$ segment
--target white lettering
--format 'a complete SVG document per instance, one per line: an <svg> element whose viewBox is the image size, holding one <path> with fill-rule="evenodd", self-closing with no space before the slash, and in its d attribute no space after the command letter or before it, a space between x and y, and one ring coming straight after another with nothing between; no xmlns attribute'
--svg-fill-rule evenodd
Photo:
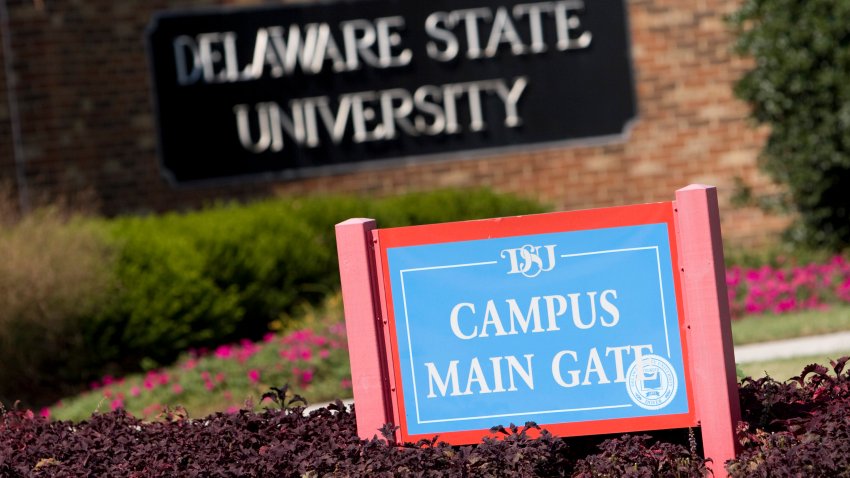
<svg viewBox="0 0 850 478"><path fill-rule="evenodd" d="M379 18L375 21L376 26L379 58L379 64L382 68L399 67L409 64L412 58L412 53L410 49L403 49L399 54L394 56L392 50L393 48L401 45L402 39L398 32L392 30L397 29L403 29L405 25L404 17L399 16Z"/></svg>
<svg viewBox="0 0 850 478"><path fill-rule="evenodd" d="M453 19L446 12L434 12L427 17L425 23L425 30L428 36L433 40L442 42L444 46L442 48L434 41L430 41L426 43L426 52L430 58L438 61L445 62L455 59L460 49L458 39L449 29L454 27L455 23Z"/></svg>
<svg viewBox="0 0 850 478"><path fill-rule="evenodd" d="M453 19L455 23L463 21L465 27L467 43L467 57L471 59L476 59L482 57L478 26L478 19L489 20L493 17L489 8L472 8L452 11L449 16Z"/></svg>
<svg viewBox="0 0 850 478"><path fill-rule="evenodd" d="M347 71L359 70L360 66L360 58L368 65L374 67L380 67L380 62L378 58L371 49L377 39L374 25L369 21L361 19L356 19L340 23L345 43L346 61Z"/></svg>
<svg viewBox="0 0 850 478"><path fill-rule="evenodd" d="M505 122L508 126L521 124L516 107L526 83L525 78L517 78L510 87L505 80L483 80L472 82L420 86L412 93L403 88L345 93L336 98L321 96L291 100L286 107L270 102L261 102L254 105L238 105L234 110L238 135L243 148L257 154L270 150L277 152L284 148L283 132L294 139L294 143L312 148L319 147L326 139L335 144L341 144L348 136L355 143L395 139L402 135L414 137L421 135L455 134L465 129L474 133L486 129L485 118L493 116L493 109L505 112ZM284 74L304 61L312 61L311 48L291 49L302 44L298 40L290 43L283 62L278 61L277 47L268 46L276 42L283 42L282 37L269 30L268 38L260 42L259 54L251 65L242 71L242 76L262 75L268 69ZM524 263L518 265L516 251L509 251L514 268L523 271L533 268L532 272L523 272L529 277L554 268L554 246L540 246L529 256L526 251L521 258ZM464 98L468 107L468 115L460 115L458 111L459 104ZM198 72L182 71L186 82ZM253 119L249 113L252 108L258 113ZM260 138L254 141L251 134L256 131ZM210 70L220 76L225 70ZM548 257L539 257L544 248ZM461 124L461 117L465 118L467 124ZM321 61L313 66L321 68ZM291 38L301 38L300 33Z"/></svg>
<svg viewBox="0 0 850 478"><path fill-rule="evenodd" d="M607 378L597 350L595 347L590 349L587 365L585 372L584 380L582 381L582 385L587 385L591 384L590 379L590 374L594 372L597 376L596 384L606 384L611 382Z"/></svg>
<svg viewBox="0 0 850 478"><path fill-rule="evenodd" d="M605 327L615 327L619 321L620 315L618 308L610 301L609 297L617 298L617 290L606 290L601 293L600 298L601 308L611 315L611 320L607 322L604 316L600 317L600 323Z"/></svg>
<svg viewBox="0 0 850 478"><path fill-rule="evenodd" d="M553 9L552 2L538 2L540 3L521 4L515 5L513 11L513 16L517 19L527 15L531 35L530 52L535 54L544 52L548 49L544 39L542 17L542 13L550 13Z"/></svg>
<svg viewBox="0 0 850 478"><path fill-rule="evenodd" d="M489 324L490 325L494 326L496 330L495 336L503 336L507 334L501 322L498 311L493 300L489 300L486 305L485 317L482 326L482 330L479 337L488 337L487 329Z"/></svg>
<svg viewBox="0 0 850 478"><path fill-rule="evenodd" d="M199 49L195 40L191 37L183 35L174 39L173 44L177 74L177 80L179 85L188 85L196 82L201 78L202 70L202 66ZM187 51L191 58L191 61L187 61Z"/></svg>
<svg viewBox="0 0 850 478"><path fill-rule="evenodd" d="M509 356L505 357L507 361L509 369L509 381L510 385L507 391L516 391L517 389L514 378L514 372L516 372L530 390L534 390L532 360L533 354L526 354L522 356L526 359L526 368L522 368L522 366L514 356Z"/></svg>
<svg viewBox="0 0 850 478"><path fill-rule="evenodd" d="M262 153L269 149L272 141L272 136L269 111L269 103L257 103L254 108L257 114L257 125L259 132L257 140L253 140L251 132L251 121L249 117L249 105L238 105L234 107L234 112L236 116L238 137L242 147L249 151L256 153Z"/></svg>
<svg viewBox="0 0 850 478"><path fill-rule="evenodd" d="M495 83L495 90L497 94L504 103L505 111L505 118L504 122L505 126L513 128L519 126L522 122L517 110L517 104L528 83L527 77L519 77L514 80L513 85L508 89L505 83L500 81ZM552 251L550 250L550 256Z"/></svg>
<svg viewBox="0 0 850 478"><path fill-rule="evenodd" d="M555 17L557 37L557 48L561 51L586 48L590 45L592 38L592 33L589 31L582 32L579 36L574 38L571 34L571 30L578 30L581 25L578 15L570 15L570 12L584 9L584 2L580 0L569 0L565 1L555 2Z"/></svg>
<svg viewBox="0 0 850 478"><path fill-rule="evenodd" d="M621 383L625 382L625 370L623 364L623 352L630 353L630 346L621 346L619 347L606 347L605 357L607 357L609 353L613 351L614 353L617 378L615 379L615 383Z"/></svg>
<svg viewBox="0 0 850 478"><path fill-rule="evenodd" d="M473 383L477 384L479 389L479 393L483 394L486 393L492 393L487 383L480 365L478 358L473 358L470 363L470 368L466 388L463 394L468 395L473 394L472 387Z"/></svg>
<svg viewBox="0 0 850 478"><path fill-rule="evenodd" d="M528 310L527 315L523 315L521 310L515 299L508 299L506 302L508 303L510 312L510 335L518 334L516 327L518 323L523 333L527 333L529 326L533 321L533 327L532 332L543 332L544 330L541 325L541 320L540 316L539 303L540 297L532 297Z"/></svg>
<svg viewBox="0 0 850 478"><path fill-rule="evenodd" d="M460 360L451 360L448 365L445 374L441 374L436 365L432 362L424 363L428 375L429 391L426 397L430 399L440 397L453 396L510 392L519 391L518 385L524 384L527 389L534 390L533 369L533 354L523 355L524 363L514 356L504 356L490 357L489 360L492 370L483 367L478 357L470 358L465 389L461 391L459 384L459 375L464 371L459 369ZM504 361L507 368L509 387L505 389L502 365Z"/></svg>
<svg viewBox="0 0 850 478"><path fill-rule="evenodd" d="M463 340L468 340L476 337L478 333L478 326L473 327L471 334L465 334L460 330L459 321L459 314L461 309L466 308L470 310L475 315L475 309L474 304L468 303L460 303L453 307L450 317L450 325L454 335Z"/></svg>
<svg viewBox="0 0 850 478"><path fill-rule="evenodd" d="M561 361L564 355L569 355L576 363L578 359L577 352L570 350L564 350L557 353L553 359L552 364L552 375L556 382L562 387L568 388L576 386L579 384L579 378L580 372L577 370L569 370L568 373L570 377L570 382L565 382L561 373Z"/></svg>
<svg viewBox="0 0 850 478"><path fill-rule="evenodd" d="M566 313L567 307L566 299L562 296L558 295L553 295L551 296L544 296L544 300L546 304L548 324L547 331L555 331L560 330L556 323L556 318ZM555 301L558 305L557 312L555 308Z"/></svg>
<svg viewBox="0 0 850 478"><path fill-rule="evenodd" d="M527 50L516 29L506 8L504 7L499 7L494 18L492 28L484 54L487 57L494 57L502 43L507 43L511 46L511 50L514 55L521 55Z"/></svg>
<svg viewBox="0 0 850 478"><path fill-rule="evenodd" d="M434 384L439 391L441 396L445 396L450 385L452 389L450 396L457 396L462 395L459 390L458 381L458 373L457 369L459 360L451 360L444 380L440 375L434 364L430 362L424 364L428 371L429 391L427 398L434 398L437 396L434 392Z"/></svg>

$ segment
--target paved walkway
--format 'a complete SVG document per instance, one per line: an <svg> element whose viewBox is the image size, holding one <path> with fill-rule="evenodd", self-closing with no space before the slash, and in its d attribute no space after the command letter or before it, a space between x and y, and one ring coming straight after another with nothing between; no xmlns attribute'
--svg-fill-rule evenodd
<svg viewBox="0 0 850 478"><path fill-rule="evenodd" d="M735 358L737 363L745 363L759 361L789 358L800 356L837 354L834 358L838 358L839 355L850 354L850 331L824 335L814 336L744 345L735 347Z"/></svg>

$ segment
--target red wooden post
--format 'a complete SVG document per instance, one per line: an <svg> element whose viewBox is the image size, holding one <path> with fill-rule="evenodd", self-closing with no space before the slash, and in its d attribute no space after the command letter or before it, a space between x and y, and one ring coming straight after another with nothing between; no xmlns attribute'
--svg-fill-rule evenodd
<svg viewBox="0 0 850 478"><path fill-rule="evenodd" d="M725 272L716 187L702 185L691 185L676 192L677 227L686 322L696 412L700 425L705 456L714 460L710 467L718 477L725 475L724 462L735 457L739 447L736 437L736 427L740 419L740 410Z"/></svg>
<svg viewBox="0 0 850 478"><path fill-rule="evenodd" d="M392 422L392 409L387 392L389 388L385 382L387 378L385 346L383 339L377 276L375 268L372 233L377 223L371 219L351 219L335 225L345 319L352 376L353 393L356 409L357 427L364 439L371 439L385 423Z"/></svg>

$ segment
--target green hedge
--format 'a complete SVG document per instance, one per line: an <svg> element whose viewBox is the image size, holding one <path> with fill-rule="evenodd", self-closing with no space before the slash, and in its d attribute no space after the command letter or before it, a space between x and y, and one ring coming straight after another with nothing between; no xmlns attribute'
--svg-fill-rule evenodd
<svg viewBox="0 0 850 478"><path fill-rule="evenodd" d="M538 204L481 190L420 193L374 201L351 197L323 197L269 200L246 205L225 205L197 212L150 217L117 219L108 225L120 252L117 265L120 293L95 323L92 336L98 339L98 347L132 361L145 358L161 363L170 361L187 348L208 346L243 337L257 337L267 330L270 323L288 315L304 302L316 302L339 286L333 225L351 217L374 217L381 227L389 227L538 212L543 209Z"/></svg>
<svg viewBox="0 0 850 478"><path fill-rule="evenodd" d="M62 371L61 376L86 380L104 372L123 373L146 366L169 363L188 348L210 347L240 338L258 338L273 323L283 321L305 303L315 303L339 287L333 225L351 217L374 217L381 227L386 227L543 212L539 204L482 190L464 191L447 190L375 200L352 197L320 197L268 200L245 205L226 204L194 212L95 221L95 225L103 231L110 255L109 293L98 296L99 307L79 322L83 339L79 353L87 370ZM29 402L42 397L20 396L30 391L0 389L0 398L23 398ZM56 369L40 371L46 377L58 377ZM67 315L80 321L78 311Z"/></svg>

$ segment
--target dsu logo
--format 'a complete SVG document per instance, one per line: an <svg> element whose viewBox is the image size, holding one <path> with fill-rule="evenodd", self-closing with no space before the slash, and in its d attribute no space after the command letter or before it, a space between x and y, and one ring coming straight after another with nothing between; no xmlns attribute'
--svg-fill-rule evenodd
<svg viewBox="0 0 850 478"><path fill-rule="evenodd" d="M510 270L507 274L521 274L526 277L534 277L543 272L551 271L555 265L555 255L554 250L556 245L535 246L529 245L525 245L521 247L502 250L500 254L503 259L507 257L510 259ZM541 249L545 252L541 255Z"/></svg>

